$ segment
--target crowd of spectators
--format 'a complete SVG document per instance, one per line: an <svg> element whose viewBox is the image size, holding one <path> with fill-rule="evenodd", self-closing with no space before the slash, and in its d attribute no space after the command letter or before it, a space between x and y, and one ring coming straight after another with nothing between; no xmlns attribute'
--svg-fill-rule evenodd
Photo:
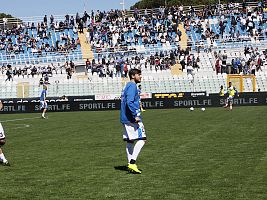
<svg viewBox="0 0 267 200"><path fill-rule="evenodd" d="M73 16L66 15L64 19L57 21L52 14L49 21L47 15L44 16L43 21L34 23L34 22L10 24L7 23L4 27L1 27L0 32L0 53L4 55L8 55L24 53L31 53L36 54L40 56L44 56L51 52L58 52L64 54L69 53L77 49L80 44L77 32L79 31L83 31L83 27L86 26L88 19L91 17L85 12L81 18L77 12L75 20ZM55 36L56 32L59 32L59 38ZM54 41L53 38L53 33L54 35Z"/></svg>
<svg viewBox="0 0 267 200"><path fill-rule="evenodd" d="M178 48L177 49L168 51L160 51L153 53L149 55L144 54L135 52L127 52L110 54L107 56L99 56L98 59L93 59L91 63L88 59L86 62L86 68L92 75L96 74L100 77L127 77L127 73L130 69L135 68L149 72L155 72L167 70L171 69L175 64L180 64L182 70L186 70L188 73L192 73L194 69L198 70L200 67L200 60L199 55L192 53L188 48L185 50Z"/></svg>
<svg viewBox="0 0 267 200"><path fill-rule="evenodd" d="M195 12L193 8L184 19L185 28L189 34L191 42L196 44L198 46L203 46L205 41L210 40L210 45L212 46L216 44L216 42L223 43L227 42L250 41L252 37L255 40L263 40L267 35L266 16L264 12L264 3L260 1L257 8L249 7L245 1L241 4L237 3L229 3L225 5L208 5L201 11ZM195 34L195 38L191 37Z"/></svg>
<svg viewBox="0 0 267 200"><path fill-rule="evenodd" d="M75 65L73 61L68 62L68 60L66 63L62 64L63 63L58 63L56 64L52 63L47 65L43 64L44 65L33 65L17 66L19 67L9 65L0 67L0 72L2 75L6 75L6 77L5 81L13 81L13 78L21 77L22 78L31 78L40 77L40 76L46 79L55 75L60 74L66 74L66 79L71 79L73 74L74 72L75 74Z"/></svg>
<svg viewBox="0 0 267 200"><path fill-rule="evenodd" d="M92 75L96 73L101 77L127 77L127 72L132 68L138 68L142 70L153 71L160 71L170 69L174 65L178 63L185 58L186 54L190 53L186 51L177 49L173 51L160 51L153 54L147 55L139 53L133 52L130 54L128 52L117 54L111 54L100 58L100 56L97 60L93 59L91 63L87 61L86 67L87 66L88 71L92 73Z"/></svg>
<svg viewBox="0 0 267 200"><path fill-rule="evenodd" d="M136 8L132 16L126 14L122 11L116 10L112 10L109 12L102 12L98 11L96 14L96 23L91 23L88 29L87 41L90 42L93 49L96 49L96 52L100 52L103 50L107 50L117 49L128 50L130 46L140 45L144 45L145 47L158 45L169 44L169 45L178 43L180 39L182 33L178 28L178 18L168 12L164 11L168 9L161 9L157 12L150 14L146 12L141 16Z"/></svg>
<svg viewBox="0 0 267 200"><path fill-rule="evenodd" d="M217 73L238 74L245 74L243 75L251 74L255 75L256 72L261 71L264 63L266 59L267 52L263 51L259 51L258 48L254 48L251 46L246 46L243 53L239 52L240 53L235 53L229 57L226 50L222 51L215 51L214 54L215 58L214 69Z"/></svg>

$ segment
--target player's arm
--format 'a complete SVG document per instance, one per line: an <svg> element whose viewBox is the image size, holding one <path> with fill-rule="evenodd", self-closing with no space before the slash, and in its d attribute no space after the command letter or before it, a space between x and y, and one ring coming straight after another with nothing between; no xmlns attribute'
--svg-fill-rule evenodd
<svg viewBox="0 0 267 200"><path fill-rule="evenodd" d="M3 106L3 104L0 99L0 110L2 110Z"/></svg>
<svg viewBox="0 0 267 200"><path fill-rule="evenodd" d="M46 90L44 93L44 102L46 102Z"/></svg>
<svg viewBox="0 0 267 200"><path fill-rule="evenodd" d="M140 108L139 106L136 106L135 100L136 88L134 85L132 85L128 88L127 95L127 99L126 101L129 108L133 117L137 120L135 121L138 122L140 121L140 117L141 113L140 112ZM139 105L139 103L137 104L138 105Z"/></svg>

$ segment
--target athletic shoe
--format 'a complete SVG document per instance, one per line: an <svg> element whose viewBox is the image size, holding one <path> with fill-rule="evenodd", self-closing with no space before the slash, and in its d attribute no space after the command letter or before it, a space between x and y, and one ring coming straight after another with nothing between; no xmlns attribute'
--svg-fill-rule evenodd
<svg viewBox="0 0 267 200"><path fill-rule="evenodd" d="M129 171L134 173L141 174L141 171L138 169L136 164L128 164L128 167Z"/></svg>
<svg viewBox="0 0 267 200"><path fill-rule="evenodd" d="M0 164L4 166L10 166L10 164L7 160L6 162L1 162Z"/></svg>
<svg viewBox="0 0 267 200"><path fill-rule="evenodd" d="M46 117L45 116L41 116L41 118L46 119Z"/></svg>

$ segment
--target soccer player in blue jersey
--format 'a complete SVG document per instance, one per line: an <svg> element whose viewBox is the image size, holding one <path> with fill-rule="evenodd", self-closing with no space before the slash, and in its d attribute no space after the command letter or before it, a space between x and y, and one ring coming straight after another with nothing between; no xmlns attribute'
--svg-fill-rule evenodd
<svg viewBox="0 0 267 200"><path fill-rule="evenodd" d="M144 126L142 122L140 104L140 97L138 92L137 83L140 83L142 78L140 69L130 69L129 74L130 82L127 83L123 90L121 98L121 105L120 120L123 126L124 131L123 135L123 139L127 142L126 146L126 150L128 161L128 168L130 172L141 174L141 172L136 165L136 161L139 154L146 141L146 137L145 130Z"/></svg>
<svg viewBox="0 0 267 200"><path fill-rule="evenodd" d="M6 143L4 130L1 123L0 124L0 164L4 165L5 166L10 166L10 165L7 159L6 159L4 154L1 148L5 143L5 141ZM0 99L0 111L3 107L3 105Z"/></svg>
<svg viewBox="0 0 267 200"><path fill-rule="evenodd" d="M47 104L46 100L47 90L47 86L45 85L43 85L43 89L40 96L40 104L42 112L42 118L46 119L44 118L46 118L45 115L45 114L47 110Z"/></svg>

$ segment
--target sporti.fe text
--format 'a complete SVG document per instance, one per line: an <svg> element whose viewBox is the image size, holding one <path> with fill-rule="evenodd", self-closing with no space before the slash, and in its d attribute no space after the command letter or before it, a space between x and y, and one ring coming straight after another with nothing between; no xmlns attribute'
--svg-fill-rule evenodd
<svg viewBox="0 0 267 200"><path fill-rule="evenodd" d="M164 107L164 102L162 101L148 102L144 102L146 101L142 102L142 106L146 108L153 108Z"/></svg>
<svg viewBox="0 0 267 200"><path fill-rule="evenodd" d="M1 111L8 112L13 112L22 111L26 111L26 109L25 105L5 105Z"/></svg>
<svg viewBox="0 0 267 200"><path fill-rule="evenodd" d="M253 104L257 104L258 102L258 98L237 98L233 100L233 103L236 105L240 105ZM221 99L220 102L221 105L225 104L226 100L227 99Z"/></svg>
<svg viewBox="0 0 267 200"><path fill-rule="evenodd" d="M115 103L111 103L107 102L108 103L91 103L83 104L79 104L79 110L89 110L104 109L114 109L116 108L116 104Z"/></svg>
<svg viewBox="0 0 267 200"><path fill-rule="evenodd" d="M70 106L70 104L54 104L52 105L48 105L48 108L46 108L50 111L66 111L71 109ZM35 105L35 110L39 110L41 109L40 105Z"/></svg>
<svg viewBox="0 0 267 200"><path fill-rule="evenodd" d="M203 106L212 105L211 103L211 99L206 99L200 100L196 99L198 100L184 100L174 101L174 107L189 106Z"/></svg>

